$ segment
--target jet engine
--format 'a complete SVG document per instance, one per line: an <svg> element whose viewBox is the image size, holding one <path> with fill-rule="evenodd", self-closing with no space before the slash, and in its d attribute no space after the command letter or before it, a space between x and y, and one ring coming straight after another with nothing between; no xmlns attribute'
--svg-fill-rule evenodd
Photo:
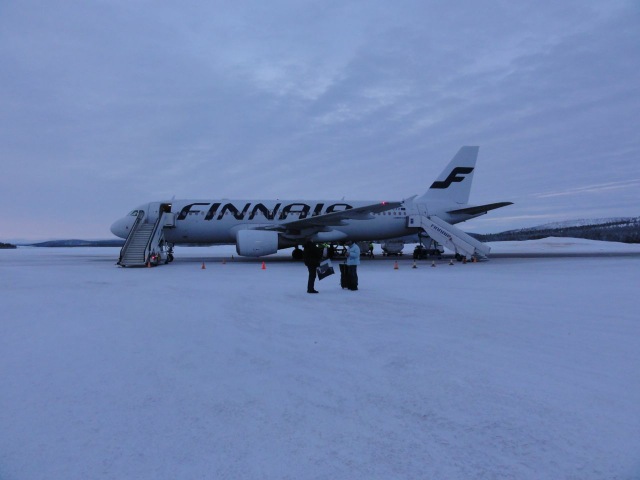
<svg viewBox="0 0 640 480"><path fill-rule="evenodd" d="M276 253L278 249L278 232L258 230L245 229L237 231L236 238L236 250L238 254L242 256L257 257Z"/></svg>

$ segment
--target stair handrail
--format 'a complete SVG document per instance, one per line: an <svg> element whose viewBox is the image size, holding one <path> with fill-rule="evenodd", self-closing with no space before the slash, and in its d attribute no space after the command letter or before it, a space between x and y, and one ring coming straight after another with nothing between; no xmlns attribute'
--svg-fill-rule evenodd
<svg viewBox="0 0 640 480"><path fill-rule="evenodd" d="M150 260L150 256L152 252L152 249L155 244L160 242L164 232L163 227L157 228L163 223L163 219L166 212L161 212L155 224L144 251L144 263L148 263Z"/></svg>
<svg viewBox="0 0 640 480"><path fill-rule="evenodd" d="M140 224L144 218L145 214L144 210L138 210L134 224L133 224L125 242L120 251L119 259L117 264L121 264L124 255L132 240L135 235L134 234Z"/></svg>

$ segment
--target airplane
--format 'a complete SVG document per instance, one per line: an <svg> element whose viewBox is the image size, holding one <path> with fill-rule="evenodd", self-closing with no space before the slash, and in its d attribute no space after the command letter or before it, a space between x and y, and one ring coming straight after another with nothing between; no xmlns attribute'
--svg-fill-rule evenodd
<svg viewBox="0 0 640 480"><path fill-rule="evenodd" d="M111 233L126 240L121 252L118 264L122 266L140 266L173 261L173 246L182 244L199 245L235 244L238 256L259 257L276 253L280 249L295 247L294 254L301 252L297 247L308 240L319 243L334 242L383 240L418 234L429 237L455 252L456 256L486 259L491 249L453 225L508 205L513 202L501 202L474 206L468 203L479 146L463 146L422 196L415 195L400 201L288 200L266 200L190 199L152 202L137 207L111 225Z"/></svg>

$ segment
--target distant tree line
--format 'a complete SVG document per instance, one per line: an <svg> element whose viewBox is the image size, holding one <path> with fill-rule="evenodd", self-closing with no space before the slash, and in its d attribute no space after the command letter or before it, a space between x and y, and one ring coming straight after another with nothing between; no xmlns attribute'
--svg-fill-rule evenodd
<svg viewBox="0 0 640 480"><path fill-rule="evenodd" d="M30 244L31 246L38 247L122 247L125 241L121 239L99 240L87 240L70 239L66 240L56 240Z"/></svg>
<svg viewBox="0 0 640 480"><path fill-rule="evenodd" d="M549 228L545 229L537 228L531 228L507 231L494 234L471 234L477 239L484 242L499 241L517 241L532 240L550 237L564 237L581 238L595 240L628 243L640 243L640 217L618 219L603 223L587 225Z"/></svg>
<svg viewBox="0 0 640 480"><path fill-rule="evenodd" d="M13 249L17 248L16 245L11 244L7 243L4 243L0 242L0 249Z"/></svg>

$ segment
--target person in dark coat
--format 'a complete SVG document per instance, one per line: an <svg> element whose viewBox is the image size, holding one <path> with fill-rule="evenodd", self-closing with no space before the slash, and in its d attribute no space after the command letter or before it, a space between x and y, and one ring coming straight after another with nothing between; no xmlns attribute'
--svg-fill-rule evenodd
<svg viewBox="0 0 640 480"><path fill-rule="evenodd" d="M310 241L306 241L304 248L304 262L308 269L308 278L307 293L319 293L314 288L317 273L316 269L321 263L323 252L317 245Z"/></svg>

